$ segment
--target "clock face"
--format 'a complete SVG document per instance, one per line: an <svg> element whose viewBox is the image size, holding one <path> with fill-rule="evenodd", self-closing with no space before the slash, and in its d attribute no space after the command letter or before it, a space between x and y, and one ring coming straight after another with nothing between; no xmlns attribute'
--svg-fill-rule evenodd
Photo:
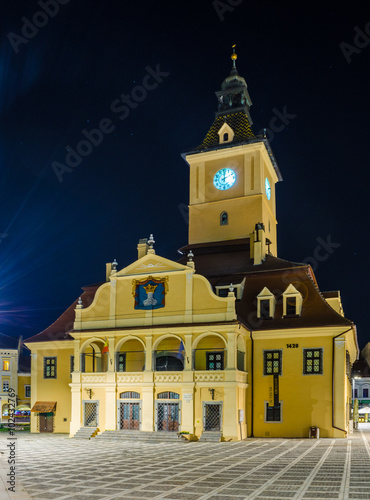
<svg viewBox="0 0 370 500"><path fill-rule="evenodd" d="M267 199L270 200L271 196L271 189L270 184L268 178L266 178L265 181L265 188Z"/></svg>
<svg viewBox="0 0 370 500"><path fill-rule="evenodd" d="M213 182L215 187L220 190L226 190L230 188L235 184L236 180L236 175L235 171L229 168L223 168L218 171L214 176Z"/></svg>

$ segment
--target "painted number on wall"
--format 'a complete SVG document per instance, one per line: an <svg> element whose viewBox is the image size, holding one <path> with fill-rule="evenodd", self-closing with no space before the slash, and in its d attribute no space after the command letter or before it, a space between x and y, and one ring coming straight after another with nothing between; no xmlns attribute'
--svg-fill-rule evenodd
<svg viewBox="0 0 370 500"><path fill-rule="evenodd" d="M286 344L286 347L289 348L298 348L299 346L299 344Z"/></svg>

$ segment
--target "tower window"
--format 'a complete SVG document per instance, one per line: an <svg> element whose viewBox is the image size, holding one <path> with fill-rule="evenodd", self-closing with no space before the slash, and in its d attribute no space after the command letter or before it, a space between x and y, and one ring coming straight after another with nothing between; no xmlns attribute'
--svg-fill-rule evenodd
<svg viewBox="0 0 370 500"><path fill-rule="evenodd" d="M228 213L225 211L223 211L220 215L220 225L228 225Z"/></svg>
<svg viewBox="0 0 370 500"><path fill-rule="evenodd" d="M218 131L219 141L220 144L229 143L233 141L235 133L234 132L232 128L225 122Z"/></svg>

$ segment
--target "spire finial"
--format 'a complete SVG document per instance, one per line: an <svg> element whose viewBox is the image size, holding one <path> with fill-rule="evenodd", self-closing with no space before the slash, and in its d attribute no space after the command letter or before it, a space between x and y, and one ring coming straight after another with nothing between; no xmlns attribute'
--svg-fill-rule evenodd
<svg viewBox="0 0 370 500"><path fill-rule="evenodd" d="M147 253L150 254L155 254L154 246L155 242L153 235L154 234L150 234L149 238L147 242L149 246Z"/></svg>
<svg viewBox="0 0 370 500"><path fill-rule="evenodd" d="M236 68L236 63L237 55L235 51L236 44L235 43L232 47L233 51L232 55L231 53L231 58L233 62L233 68L237 69Z"/></svg>

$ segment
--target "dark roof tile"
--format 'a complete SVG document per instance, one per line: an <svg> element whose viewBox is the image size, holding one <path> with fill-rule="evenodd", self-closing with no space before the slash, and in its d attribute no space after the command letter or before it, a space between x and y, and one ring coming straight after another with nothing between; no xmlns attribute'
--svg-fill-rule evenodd
<svg viewBox="0 0 370 500"><path fill-rule="evenodd" d="M226 123L231 127L234 132L234 138L231 144L235 145L234 143L245 142L256 137L253 132L247 116L243 111L216 117L212 125L202 143L193 151L200 151L219 146L223 146L220 144L218 132L224 123ZM226 143L225 146L229 146L231 143Z"/></svg>

